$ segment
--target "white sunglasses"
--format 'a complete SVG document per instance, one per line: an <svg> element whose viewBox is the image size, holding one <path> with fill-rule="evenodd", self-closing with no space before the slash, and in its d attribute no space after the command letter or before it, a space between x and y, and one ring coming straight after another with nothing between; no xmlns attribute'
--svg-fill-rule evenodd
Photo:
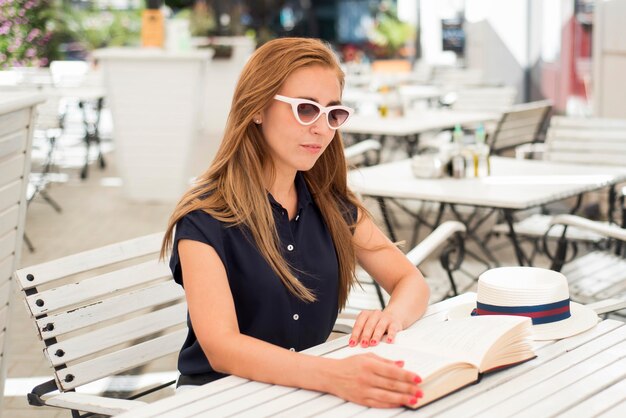
<svg viewBox="0 0 626 418"><path fill-rule="evenodd" d="M290 104L294 115L297 121L301 124L306 126L315 123L323 113L326 114L326 120L329 128L335 130L345 123L354 111L352 108L338 105L325 107L316 102L307 99L293 98L280 95L275 95L273 99Z"/></svg>

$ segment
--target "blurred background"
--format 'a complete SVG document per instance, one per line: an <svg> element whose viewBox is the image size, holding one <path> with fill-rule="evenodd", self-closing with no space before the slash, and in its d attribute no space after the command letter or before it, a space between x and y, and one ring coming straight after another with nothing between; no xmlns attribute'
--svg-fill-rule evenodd
<svg viewBox="0 0 626 418"><path fill-rule="evenodd" d="M8 417L67 417L67 411L29 406L25 395L36 385L50 379L53 372L19 290L10 277L17 269L163 230L176 203L191 182L209 166L221 141L239 73L254 50L269 40L286 36L323 38L333 48L347 76L342 101L357 111L341 130L346 145L373 144L365 158L345 149L353 166L379 165L389 168L413 158L409 181L441 179L441 183L425 183L434 190L446 184L460 202L445 214L437 199L420 196L387 207L387 218L375 194L360 190L376 221L409 249L441 220L460 219L470 231L464 241L468 254L454 271L459 291L473 290L479 273L493 266L521 264L509 239L512 229L489 203L466 204L469 187L457 189L449 177L482 177L476 182L509 187L499 194L521 199L535 190L557 185L543 202L532 201L514 214L521 245L536 266L551 267L559 232L547 234L552 214L573 212L622 230L626 225L626 82L626 41L622 27L626 17L625 0L29 0L0 0L0 389L1 413ZM573 300L589 303L608 297L626 298L626 261L623 249L620 257L610 258L611 273L592 283L586 275L570 289ZM452 295L451 283L436 252L418 267L426 274L434 302ZM579 234L580 243L566 261L578 261L597 250L612 252L617 241L595 234ZM124 373L119 380L107 378L85 392L119 396L135 391L135 383ZM176 352L139 372L155 379L176 378ZM443 172L457 158L465 163L459 172ZM489 157L495 157L503 171L490 174ZM572 191L579 186L587 192L576 200Z"/></svg>

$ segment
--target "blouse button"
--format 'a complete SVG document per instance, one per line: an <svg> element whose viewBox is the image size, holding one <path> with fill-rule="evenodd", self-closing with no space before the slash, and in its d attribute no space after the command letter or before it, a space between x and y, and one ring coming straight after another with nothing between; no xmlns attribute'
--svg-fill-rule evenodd
<svg viewBox="0 0 626 418"><path fill-rule="evenodd" d="M294 246L291 244L290 244L287 246L287 250L291 252L292 250L293 252Z"/></svg>
<svg viewBox="0 0 626 418"><path fill-rule="evenodd" d="M293 348L289 348L289 351L295 352L295 348L291 347Z"/></svg>
<svg viewBox="0 0 626 418"><path fill-rule="evenodd" d="M293 319L297 321L299 319L299 315L298 314L294 314L293 317Z"/></svg>

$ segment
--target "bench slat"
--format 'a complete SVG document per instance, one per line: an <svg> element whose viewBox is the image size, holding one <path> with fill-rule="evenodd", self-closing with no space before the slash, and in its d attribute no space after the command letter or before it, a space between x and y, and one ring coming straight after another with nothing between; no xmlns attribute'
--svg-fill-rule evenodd
<svg viewBox="0 0 626 418"><path fill-rule="evenodd" d="M68 409L72 409L112 416L117 415L135 408L146 405L146 403L141 401L109 398L92 395L73 392L69 392L56 395L45 400L46 405Z"/></svg>
<svg viewBox="0 0 626 418"><path fill-rule="evenodd" d="M564 414L556 416L559 418L574 417L586 415L587 416L596 416L622 401L626 401L626 379L622 379L621 381L614 384L600 392L574 406Z"/></svg>
<svg viewBox="0 0 626 418"><path fill-rule="evenodd" d="M177 325L186 323L186 317L187 307L185 302L139 316L85 334L50 345L45 350L52 364L58 366L115 346L119 344L136 341L147 336Z"/></svg>
<svg viewBox="0 0 626 418"><path fill-rule="evenodd" d="M172 276L169 267L156 259L100 275L71 284L66 284L60 287L40 292L27 297L26 301L32 314L36 317L97 298L101 299L109 295L129 289L142 284Z"/></svg>
<svg viewBox="0 0 626 418"><path fill-rule="evenodd" d="M9 207L0 213L0 234L4 234L10 231L15 229L18 224L19 216L19 205L17 204Z"/></svg>
<svg viewBox="0 0 626 418"><path fill-rule="evenodd" d="M0 235L0 260L5 258L9 256L14 253L14 248L15 250L17 235L17 230L14 229L3 235Z"/></svg>
<svg viewBox="0 0 626 418"><path fill-rule="evenodd" d="M36 323L42 339L46 339L59 336L99 322L121 316L147 308L174 301L184 297L184 290L172 280L107 299L102 302L93 304L82 308L37 319ZM51 330L49 324L53 324Z"/></svg>
<svg viewBox="0 0 626 418"><path fill-rule="evenodd" d="M57 382L64 392L94 381L104 377L119 373L147 363L162 357L179 351L187 334L187 329L182 329L174 332L115 352L56 371Z"/></svg>
<svg viewBox="0 0 626 418"><path fill-rule="evenodd" d="M5 185L0 186L0 211L3 211L8 208L15 204L19 204L20 201L22 184L21 180L18 180Z"/></svg>
<svg viewBox="0 0 626 418"><path fill-rule="evenodd" d="M16 271L16 277L22 289L29 289L70 275L97 268L118 262L158 252L164 233L160 232L131 240L68 256ZM32 281L27 279L28 273L35 277Z"/></svg>
<svg viewBox="0 0 626 418"><path fill-rule="evenodd" d="M24 174L24 163L26 157L24 153L20 153L7 159L6 161L0 161L0 185L3 185L15 180L21 179Z"/></svg>

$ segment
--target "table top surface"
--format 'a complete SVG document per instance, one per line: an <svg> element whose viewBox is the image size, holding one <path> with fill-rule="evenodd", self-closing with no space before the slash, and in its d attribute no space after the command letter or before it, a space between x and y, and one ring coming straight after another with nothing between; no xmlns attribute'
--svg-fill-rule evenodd
<svg viewBox="0 0 626 418"><path fill-rule="evenodd" d="M448 177L431 179L427 178L416 178L412 172L410 159L402 160L354 170L349 173L349 183L353 191L363 195L420 200L506 209L524 209L566 198L621 182L626 181L626 167L565 164L538 160L522 160L495 156L490 158L491 175L487 177L457 179Z"/></svg>
<svg viewBox="0 0 626 418"><path fill-rule="evenodd" d="M212 416L262 417L269 416L293 417L308 416L342 417L349 416L367 417L418 416L468 417L473 415L500 417L516 415L535 418L549 416L586 416L623 417L626 411L626 326L622 321L604 320L590 330L564 340L537 342L535 359L514 367L484 376L479 383L465 388L414 411L405 408L385 409L368 408L348 402L329 394L251 381L232 376L132 410L119 416L127 418ZM467 293L430 306L421 321L444 321L448 310L457 305L475 300L475 293ZM348 335L304 351L312 355L323 355L347 346Z"/></svg>
<svg viewBox="0 0 626 418"><path fill-rule="evenodd" d="M406 136L418 134L429 131L453 128L456 124L463 125L492 121L496 121L500 118L501 114L497 112L475 111L447 110L432 110L422 110L412 111L401 117L389 117L383 118L376 115L355 115L351 117L341 129L342 132L347 133L400 136Z"/></svg>

